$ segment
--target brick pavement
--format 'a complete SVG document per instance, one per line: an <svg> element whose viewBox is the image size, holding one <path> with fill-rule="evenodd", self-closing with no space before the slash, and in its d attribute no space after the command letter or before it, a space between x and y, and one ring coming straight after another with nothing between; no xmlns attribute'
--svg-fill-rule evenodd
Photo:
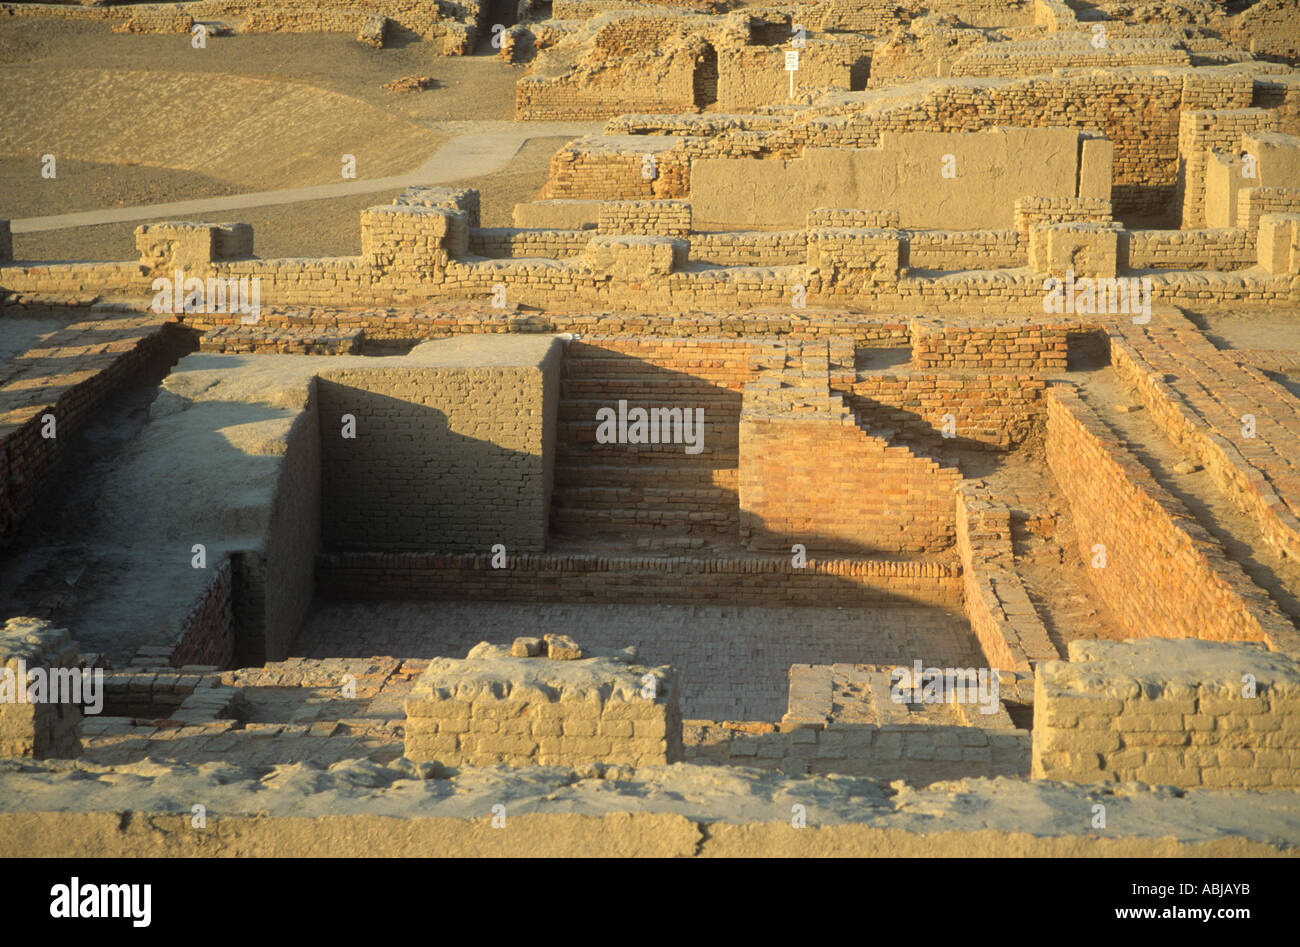
<svg viewBox="0 0 1300 947"><path fill-rule="evenodd" d="M603 605L541 605L500 603L424 602L317 602L293 650L299 655L316 658L387 654L411 658L462 657L476 642L509 643L514 637L559 631L592 648L638 646L640 664L671 664L680 674L683 716L719 720L778 720L785 711L788 666L798 663L848 663L911 664L914 659L951 666L978 667L985 663L964 616L936 608L902 607L870 609Z"/></svg>

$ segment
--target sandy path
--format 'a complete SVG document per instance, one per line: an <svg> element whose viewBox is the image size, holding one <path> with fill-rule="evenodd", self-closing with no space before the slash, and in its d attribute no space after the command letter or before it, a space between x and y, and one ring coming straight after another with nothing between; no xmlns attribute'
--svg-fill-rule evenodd
<svg viewBox="0 0 1300 947"><path fill-rule="evenodd" d="M20 219L11 222L11 231L16 234L195 214L222 213L241 209L373 193L417 185L437 185L495 172L504 167L530 138L571 135L575 137L600 131L604 123L536 122L518 123L501 121L474 123L474 129L457 134L418 169L407 174L221 197Z"/></svg>

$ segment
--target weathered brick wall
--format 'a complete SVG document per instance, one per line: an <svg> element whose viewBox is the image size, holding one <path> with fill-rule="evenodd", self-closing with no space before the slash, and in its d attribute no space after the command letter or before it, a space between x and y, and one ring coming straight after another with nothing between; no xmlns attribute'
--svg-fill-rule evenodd
<svg viewBox="0 0 1300 947"><path fill-rule="evenodd" d="M600 763L645 766L672 764L682 759L682 732L676 676L667 665L653 669L630 663L629 657L586 657L558 660L543 656L513 657L509 650L481 643L463 660L434 658L406 700L405 757L414 761L435 761L444 765L577 765Z"/></svg>
<svg viewBox="0 0 1300 947"><path fill-rule="evenodd" d="M691 204L681 201L653 200L649 201L614 201L602 202L599 209L597 232L601 234L630 234L684 236L691 231Z"/></svg>
<svg viewBox="0 0 1300 947"><path fill-rule="evenodd" d="M964 447L1006 450L1018 446L1043 427L1045 417L1042 397L1047 383L1042 379L1013 375L991 374L977 377L911 372L899 374L885 373L864 374L842 391L847 403L868 432L887 430L891 443L932 445L941 440L947 423L945 417L950 414L954 440Z"/></svg>
<svg viewBox="0 0 1300 947"><path fill-rule="evenodd" d="M639 54L603 59L600 65L562 72L556 75L530 75L522 77L516 84L515 119L519 121L563 120L601 120L627 112L696 112L694 81L698 44L678 43L657 50L642 43Z"/></svg>
<svg viewBox="0 0 1300 947"><path fill-rule="evenodd" d="M587 139L579 139L558 150L551 159L548 177L539 199L598 200L632 200L682 198L687 197L689 185L689 164L681 149L681 139L674 136L629 135L603 139L595 146Z"/></svg>
<svg viewBox="0 0 1300 947"><path fill-rule="evenodd" d="M690 558L577 555L508 556L504 569L492 568L490 556L368 553L325 553L318 559L318 587L325 598L543 602L598 601L629 604L733 604L775 606L824 606L865 607L903 602L952 608L962 607L962 576L954 563L822 558L811 545L806 568L795 568L788 553L770 558Z"/></svg>
<svg viewBox="0 0 1300 947"><path fill-rule="evenodd" d="M28 618L9 618L0 629L0 674L9 679L5 684L13 688L13 701L0 700L0 757L67 758L79 756L81 752L79 730L82 712L80 705L50 701L55 694L48 672L67 668L66 673L80 674L77 643L71 639L67 630L51 628L47 621ZM18 691L33 680L24 681L19 672L41 669L47 672L42 702L27 703L25 691L20 702Z"/></svg>
<svg viewBox="0 0 1300 947"><path fill-rule="evenodd" d="M1049 374L1066 371L1069 334L1079 330L1079 323L1046 322L1041 319L964 324L928 319L914 319L911 324L912 366L918 370L976 370L980 371L1013 370L1023 374Z"/></svg>
<svg viewBox="0 0 1300 947"><path fill-rule="evenodd" d="M314 595L314 561L322 540L322 439L337 437L337 421L324 416L319 384L314 387L305 410L296 418L288 436L266 535L260 548L235 555L234 564L239 592L236 603L237 655L240 665L256 664L285 659L292 651L293 643Z"/></svg>
<svg viewBox="0 0 1300 947"><path fill-rule="evenodd" d="M1183 640L1126 642L1078 641L1069 644L1069 660L1040 664L1034 690L1033 777L1080 782L1141 782L1210 789L1291 789L1300 784L1295 758L1300 749L1300 666L1293 655L1266 651L1257 646Z"/></svg>
<svg viewBox="0 0 1300 947"><path fill-rule="evenodd" d="M908 706L894 700L893 667L870 665L796 665L790 666L788 711L779 723L688 720L683 724L687 761L694 763L749 766L799 774L840 773L924 785L942 779L1028 775L1030 759L1029 732L1016 729L999 701L982 713L978 704L955 701Z"/></svg>
<svg viewBox="0 0 1300 947"><path fill-rule="evenodd" d="M1121 237L1121 255L1120 268L1142 269L1147 268L1200 269L1227 271L1253 266L1255 262L1255 246L1247 230L1235 228L1222 228L1206 230L1131 230Z"/></svg>
<svg viewBox="0 0 1300 947"><path fill-rule="evenodd" d="M837 396L828 395L824 375L804 388L770 388L764 380L747 387L740 423L739 495L741 536L752 549L789 549L793 542L835 550L901 552L931 552L951 547L955 540L953 492L961 474L865 433Z"/></svg>
<svg viewBox="0 0 1300 947"><path fill-rule="evenodd" d="M516 364L503 363L488 351L479 358L470 353L464 365L395 372L381 368L326 371L320 376L324 540L327 546L399 550L486 551L499 542L512 552L541 551L545 544L554 437L555 399L561 355L559 341L539 340L516 351ZM348 413L356 418L356 439L341 438L341 417Z"/></svg>
<svg viewBox="0 0 1300 947"><path fill-rule="evenodd" d="M1051 74L1054 69L1084 68L1109 69L1160 66L1186 66L1190 64L1190 55L1173 39L1109 39L1104 49L1097 49L1091 46L1091 34L1075 34L1079 39L1065 44L1057 40L994 43L970 50L951 63L952 76L1013 77Z"/></svg>
<svg viewBox="0 0 1300 947"><path fill-rule="evenodd" d="M1058 658L1058 653L1032 603L1017 570L1011 534L1011 509L986 489L974 484L968 484L958 491L956 515L957 549L962 567L966 614L990 667L1022 673L1030 672L1040 661ZM1026 694L1007 693L1008 698L1023 702Z"/></svg>
<svg viewBox="0 0 1300 947"><path fill-rule="evenodd" d="M543 258L566 259L579 256L584 252L592 234L586 230L527 230L511 228L473 228L469 234L468 249L470 254L491 258Z"/></svg>
<svg viewBox="0 0 1300 947"><path fill-rule="evenodd" d="M230 560L226 558L214 570L209 586L193 607L183 623L180 639L171 653L172 666L203 665L224 668L233 665L236 655L236 638L234 620L232 578L233 573Z"/></svg>
<svg viewBox="0 0 1300 947"><path fill-rule="evenodd" d="M790 99L790 74L785 70L784 55L789 46L738 46L718 50L717 107L722 110L743 111L761 106L787 103ZM810 41L799 51L798 68L794 73L794 93L796 97L817 89L850 90L853 66L858 57L849 45L837 42Z"/></svg>
<svg viewBox="0 0 1300 947"><path fill-rule="evenodd" d="M1275 130L1278 123L1278 115L1265 109L1249 108L1191 109L1180 113L1178 141L1179 165L1178 187L1176 197L1182 209L1182 230L1206 227L1205 198L1205 181L1209 151L1228 153L1239 149L1243 134Z"/></svg>
<svg viewBox="0 0 1300 947"><path fill-rule="evenodd" d="M0 424L0 546L9 541L35 504L45 475L52 469L62 447L70 443L105 402L133 380L174 356L179 341L155 315L126 319L112 348L99 354L94 365L83 366L84 375L73 374L74 383L63 386L42 384L44 400L9 412ZM54 416L56 437L42 437L45 415Z"/></svg>
<svg viewBox="0 0 1300 947"><path fill-rule="evenodd" d="M1026 264L1026 251L1021 247L1016 230L937 231L908 231L905 265L911 268L929 270L981 270L1018 267Z"/></svg>
<svg viewBox="0 0 1300 947"><path fill-rule="evenodd" d="M1104 566L1089 568L1096 589L1128 633L1136 637L1189 637L1221 641L1292 641L1295 633L1262 592L1172 495L1159 486L1149 472L1070 389L1055 386L1048 391L1047 462L1074 515L1082 558L1087 563L1099 562L1097 546L1104 547Z"/></svg>
<svg viewBox="0 0 1300 947"><path fill-rule="evenodd" d="M691 262L720 266L792 266L804 263L807 256L807 232L798 231L748 232L724 232L692 234L689 239L689 254Z"/></svg>

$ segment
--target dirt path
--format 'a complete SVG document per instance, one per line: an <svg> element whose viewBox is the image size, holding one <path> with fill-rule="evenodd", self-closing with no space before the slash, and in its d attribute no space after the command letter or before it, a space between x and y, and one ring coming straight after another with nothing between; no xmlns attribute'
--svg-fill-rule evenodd
<svg viewBox="0 0 1300 947"><path fill-rule="evenodd" d="M244 208L261 207L390 191L410 186L444 184L492 173L503 169L529 139L539 137L578 136L600 130L601 123L536 122L532 123L485 122L454 136L416 171L405 174L362 180L345 180L329 184L201 199L20 219L11 222L11 231L16 234L134 221L153 220L180 215L200 215L236 211Z"/></svg>

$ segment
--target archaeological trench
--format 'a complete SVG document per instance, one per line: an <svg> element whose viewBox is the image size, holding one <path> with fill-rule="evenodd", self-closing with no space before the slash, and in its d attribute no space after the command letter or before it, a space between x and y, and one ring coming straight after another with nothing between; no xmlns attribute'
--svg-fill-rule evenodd
<svg viewBox="0 0 1300 947"><path fill-rule="evenodd" d="M535 1L344 0L326 9L262 0L0 5L0 39L76 30L114 43L237 44L325 36L368 58L419 52L431 74L462 61L511 75L514 131L581 122L507 221L485 217L491 190L413 178L359 211L359 242L340 255L258 254L259 236L236 209L134 214L105 260L29 255L33 239L71 225L20 205L17 188L40 186L42 147L21 104L0 105L0 151L19 156L29 180L0 199L0 658L7 675L103 682L97 706L0 690L0 853L11 855L325 855L351 843L374 855L1295 855L1300 841L1300 18L1290 0L1078 4L1049 0ZM415 77L405 101L444 93Z"/></svg>

